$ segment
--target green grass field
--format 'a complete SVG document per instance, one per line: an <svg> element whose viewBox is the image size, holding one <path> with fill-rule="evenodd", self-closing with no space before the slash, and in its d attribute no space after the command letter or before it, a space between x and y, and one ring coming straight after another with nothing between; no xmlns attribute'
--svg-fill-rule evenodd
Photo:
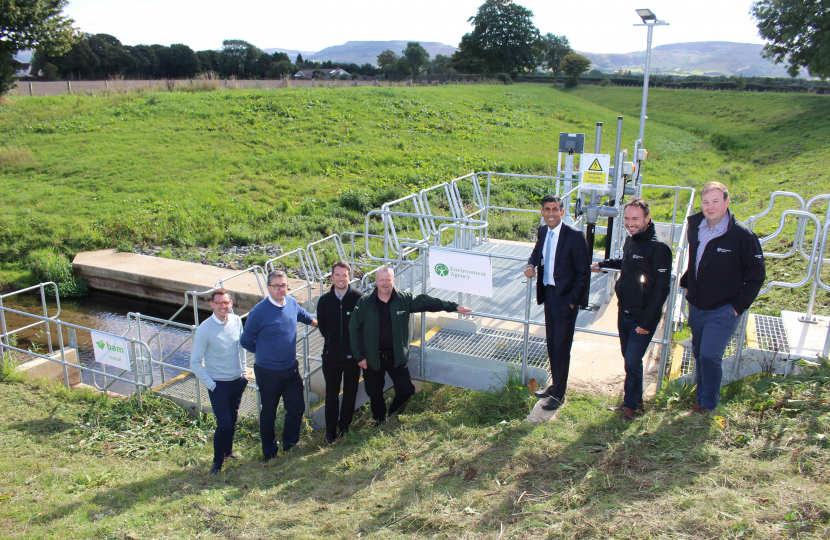
<svg viewBox="0 0 830 540"><path fill-rule="evenodd" d="M634 424L626 425L605 407L617 403L610 398L573 395L554 421L534 426L523 421L530 404L518 385L492 394L441 387L417 394L406 415L380 429L369 426L369 412L358 412L353 433L332 447L324 447L322 433L305 434L297 448L267 464L261 462L256 424L246 420L238 431L236 450L240 457L215 478L207 474L212 458L210 416L196 423L172 404L165 406L154 399L145 412L134 404L105 399L91 391L69 395L65 390L12 381L0 382L0 524L3 538L169 539L354 538L526 539L650 538L826 538L830 532L830 370L826 367L805 377L758 377L723 389L724 407L716 419L683 415L691 406L688 391L666 391Z"/></svg>
<svg viewBox="0 0 830 540"><path fill-rule="evenodd" d="M221 91L197 93L148 93L16 98L0 108L0 166L2 201L0 205L0 286L26 282L27 255L33 250L46 247L71 255L85 249L165 243L184 251L195 246L278 243L287 249L303 245L335 232L364 229L364 210L401 195L478 170L535 174L554 174L558 132L586 132L592 149L595 122L604 121L603 152L613 152L617 115L624 114L623 147L632 149L638 128L640 94L638 89L589 87L565 92L540 85L454 85L438 87L388 88L326 88L265 91ZM807 197L830 190L827 171L830 160L830 103L825 96L652 89L646 143L651 156L644 168L647 183L699 186L712 178L726 182L732 189L733 208L740 218L760 212L774 190L794 190ZM547 188L537 182L515 181L495 185L494 204L532 208ZM490 225L494 238L531 239L533 219L498 215ZM776 314L782 307L804 310L804 301L779 289L757 304L761 311ZM770 278L791 282L805 264L789 260L771 263ZM670 219L668 192L648 189L644 195L657 201L658 217ZM830 314L830 295L820 295L818 312ZM760 233L771 233L777 225L770 218L757 225ZM776 249L788 249L787 241L777 244Z"/></svg>

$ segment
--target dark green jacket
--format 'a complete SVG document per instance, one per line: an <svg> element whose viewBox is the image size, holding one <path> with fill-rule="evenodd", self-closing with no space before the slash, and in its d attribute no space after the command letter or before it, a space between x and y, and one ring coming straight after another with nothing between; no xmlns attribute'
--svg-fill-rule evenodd
<svg viewBox="0 0 830 540"><path fill-rule="evenodd" d="M409 359L409 314L419 312L456 311L458 303L440 300L426 295L414 296L410 293L393 290L390 300L391 327L393 336L393 351L396 366L407 363ZM368 366L376 370L380 369L379 348L379 314L377 289L370 294L361 297L354 308L349 325L352 351L357 361L367 360Z"/></svg>

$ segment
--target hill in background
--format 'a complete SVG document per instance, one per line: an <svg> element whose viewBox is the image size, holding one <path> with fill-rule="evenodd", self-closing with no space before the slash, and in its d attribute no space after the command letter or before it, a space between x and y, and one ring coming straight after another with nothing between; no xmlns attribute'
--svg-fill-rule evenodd
<svg viewBox="0 0 830 540"><path fill-rule="evenodd" d="M270 53L275 51L287 53L292 61L296 60L297 53L302 53L304 60L330 61L356 64L361 65L365 63L376 65L378 55L385 50L389 49L400 55L406 47L408 42L416 40L400 40L396 41L349 41L342 45L328 47L318 52L309 52L275 48L263 50ZM430 58L434 58L438 54L451 55L458 50L456 47L436 42L427 42L421 41L420 44L430 53Z"/></svg>
<svg viewBox="0 0 830 540"><path fill-rule="evenodd" d="M734 75L780 77L788 77L784 64L776 65L759 55L764 45L716 41L718 42L699 42L681 43L657 46L652 49L651 72L663 74L692 75ZM629 70L642 73L645 65L646 51L639 51L623 54L601 54L585 52L580 52L592 61L592 67L607 73ZM807 76L805 71L802 76Z"/></svg>

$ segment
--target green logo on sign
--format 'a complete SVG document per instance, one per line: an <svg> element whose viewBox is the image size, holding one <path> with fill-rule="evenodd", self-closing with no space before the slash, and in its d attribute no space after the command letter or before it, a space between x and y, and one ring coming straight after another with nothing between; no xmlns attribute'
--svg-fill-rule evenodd
<svg viewBox="0 0 830 540"><path fill-rule="evenodd" d="M106 344L104 341L99 341L95 343L100 347L98 348L104 349Z"/></svg>
<svg viewBox="0 0 830 540"><path fill-rule="evenodd" d="M449 271L449 269L446 265L442 264L437 264L434 269L435 269L436 274L443 277L444 276L448 275Z"/></svg>

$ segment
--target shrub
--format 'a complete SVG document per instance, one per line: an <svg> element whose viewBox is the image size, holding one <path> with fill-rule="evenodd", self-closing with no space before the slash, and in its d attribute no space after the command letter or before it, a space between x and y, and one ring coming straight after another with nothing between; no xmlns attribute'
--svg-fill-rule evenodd
<svg viewBox="0 0 830 540"><path fill-rule="evenodd" d="M372 201L372 197L366 192L349 188L341 193L340 198L340 203L344 208L361 213L365 213L371 210L373 206Z"/></svg>
<svg viewBox="0 0 830 540"><path fill-rule="evenodd" d="M600 81L600 86L603 87L607 87L611 85L611 80L609 79L602 79L601 83Z"/></svg>
<svg viewBox="0 0 830 540"><path fill-rule="evenodd" d="M578 84L578 79L572 78L567 78L564 83L565 88L573 88L577 86Z"/></svg>
<svg viewBox="0 0 830 540"><path fill-rule="evenodd" d="M40 282L54 282L57 286L60 297L77 297L87 295L89 291L88 282L82 278L76 278L73 273L71 264L65 255L54 253L50 248L33 251L28 257L28 267ZM50 295L54 294L53 289L49 288L45 291Z"/></svg>
<svg viewBox="0 0 830 540"><path fill-rule="evenodd" d="M511 84L514 82L513 81L509 74L505 73L498 73L496 76L497 80L498 80L504 84Z"/></svg>

